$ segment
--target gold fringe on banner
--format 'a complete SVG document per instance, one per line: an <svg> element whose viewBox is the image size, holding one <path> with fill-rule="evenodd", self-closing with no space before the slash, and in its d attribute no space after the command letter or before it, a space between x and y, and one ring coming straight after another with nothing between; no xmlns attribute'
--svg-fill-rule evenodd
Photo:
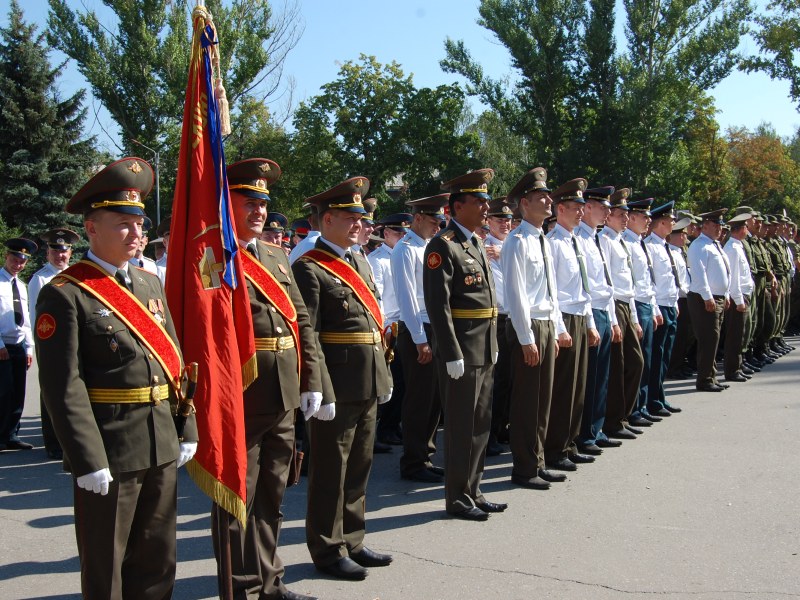
<svg viewBox="0 0 800 600"><path fill-rule="evenodd" d="M186 464L186 468L196 485L219 506L238 520L244 529L246 525L246 506L244 501L235 493L205 470L197 461L192 460Z"/></svg>

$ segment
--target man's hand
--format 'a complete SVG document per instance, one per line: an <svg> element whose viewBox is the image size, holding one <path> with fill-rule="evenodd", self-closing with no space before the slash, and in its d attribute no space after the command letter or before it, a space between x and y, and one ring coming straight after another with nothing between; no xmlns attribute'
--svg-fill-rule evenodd
<svg viewBox="0 0 800 600"><path fill-rule="evenodd" d="M387 402L391 399L393 391L393 388L390 388L388 394L378 396L377 401L378 405L383 404Z"/></svg>
<svg viewBox="0 0 800 600"><path fill-rule="evenodd" d="M9 360L10 356L8 351L6 347L4 345L0 350L0 360Z"/></svg>
<svg viewBox="0 0 800 600"><path fill-rule="evenodd" d="M540 357L537 345L534 343L532 344L522 345L521 347L523 355L523 361L526 366L534 367L538 365L540 360Z"/></svg>
<svg viewBox="0 0 800 600"><path fill-rule="evenodd" d="M659 326L663 326L664 322L663 316L661 315L656 315L654 321L654 330L658 328Z"/></svg>
<svg viewBox="0 0 800 600"><path fill-rule="evenodd" d="M724 302L724 310L726 310L727 311L730 306L731 302L730 298L726 298Z"/></svg>
<svg viewBox="0 0 800 600"><path fill-rule="evenodd" d="M310 391L301 393L300 404L300 408L304 415L305 420L310 419L320 408L323 397L322 392L315 392Z"/></svg>
<svg viewBox="0 0 800 600"><path fill-rule="evenodd" d="M334 419L336 414L335 407L335 403L330 403L321 406L318 410L313 416L321 421L329 421Z"/></svg>
<svg viewBox="0 0 800 600"><path fill-rule="evenodd" d="M458 379L464 375L465 369L465 364L463 359L459 359L461 360L451 361L446 363L446 369L449 376L453 379Z"/></svg>
<svg viewBox="0 0 800 600"><path fill-rule="evenodd" d="M197 449L197 442L185 442L180 444L180 453L179 457L177 461L177 468L181 467L191 460L195 454Z"/></svg>
<svg viewBox="0 0 800 600"><path fill-rule="evenodd" d="M712 313L716 311L716 304L713 298L712 299L706 300L704 302L705 306L705 310L708 312L712 312Z"/></svg>
<svg viewBox="0 0 800 600"><path fill-rule="evenodd" d="M743 313L748 311L746 303L742 303L742 304L736 306L736 310L739 312L741 312Z"/></svg>
<svg viewBox="0 0 800 600"><path fill-rule="evenodd" d="M599 346L601 339L598 331L594 328L589 328L587 334L588 332L588 339L589 347L595 347Z"/></svg>
<svg viewBox="0 0 800 600"><path fill-rule="evenodd" d="M501 248L497 246L485 246L486 256L491 260L499 261L501 256Z"/></svg>
<svg viewBox="0 0 800 600"><path fill-rule="evenodd" d="M569 333L565 332L558 335L557 342L557 346L563 348L568 348L572 346L572 339Z"/></svg>
<svg viewBox="0 0 800 600"><path fill-rule="evenodd" d="M643 331L640 324L636 322L635 327L636 335L640 341L643 337Z"/></svg>
<svg viewBox="0 0 800 600"><path fill-rule="evenodd" d="M33 357L30 355L29 354L26 358L26 367L28 370L31 366L33 361Z"/></svg>
<svg viewBox="0 0 800 600"><path fill-rule="evenodd" d="M612 325L612 332L611 343L621 343L622 339L622 333L619 325Z"/></svg>
<svg viewBox="0 0 800 600"><path fill-rule="evenodd" d="M430 363L432 360L432 353L430 345L427 343L423 343L421 344L417 344L418 356L418 363L424 365Z"/></svg>
<svg viewBox="0 0 800 600"><path fill-rule="evenodd" d="M79 488L98 493L104 496L108 494L109 485L113 480L107 467L98 471L77 477L77 484Z"/></svg>

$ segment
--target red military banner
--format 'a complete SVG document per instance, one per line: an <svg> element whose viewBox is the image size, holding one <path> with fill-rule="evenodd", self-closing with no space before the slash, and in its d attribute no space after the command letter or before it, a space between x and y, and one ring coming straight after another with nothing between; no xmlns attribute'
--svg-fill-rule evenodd
<svg viewBox="0 0 800 600"><path fill-rule="evenodd" d="M185 361L199 363L199 377L194 399L199 435L198 451L187 467L196 484L219 506L244 523L246 512L246 443L244 426L243 391L256 377L255 346L248 295L232 217L222 142L220 104L215 96L214 68L219 69L218 42L210 16L201 6L193 12L194 29L169 243L167 251L166 293Z"/></svg>

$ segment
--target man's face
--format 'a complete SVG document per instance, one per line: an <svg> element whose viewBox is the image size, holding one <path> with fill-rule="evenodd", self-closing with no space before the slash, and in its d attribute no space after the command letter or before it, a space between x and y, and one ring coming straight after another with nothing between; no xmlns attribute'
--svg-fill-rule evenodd
<svg viewBox="0 0 800 600"><path fill-rule="evenodd" d="M619 233L628 227L629 221L629 211L618 208L611 209L611 211L607 219L607 225L616 232Z"/></svg>
<svg viewBox="0 0 800 600"><path fill-rule="evenodd" d="M655 234L664 239L671 233L675 220L673 217L662 217L652 222L652 230Z"/></svg>
<svg viewBox="0 0 800 600"><path fill-rule="evenodd" d="M267 211L267 201L263 199L252 198L233 190L230 195L237 238L247 241L253 238L260 238L262 232L266 221Z"/></svg>
<svg viewBox="0 0 800 600"><path fill-rule="evenodd" d="M393 248L397 243L405 234L401 232L394 230L386 226L383 231L383 235L385 242L388 247Z"/></svg>
<svg viewBox="0 0 800 600"><path fill-rule="evenodd" d="M264 230L261 234L261 240L268 243L276 245L281 245L282 241L283 233L281 232L270 231Z"/></svg>
<svg viewBox="0 0 800 600"><path fill-rule="evenodd" d="M142 233L143 217L139 215L133 215L100 209L93 212L84 224L92 251L100 258L114 265L120 267L137 253Z"/></svg>
<svg viewBox="0 0 800 600"><path fill-rule="evenodd" d="M414 217L414 227L415 231L422 239L429 240L434 237L439 230L440 218L435 216L417 213Z"/></svg>
<svg viewBox="0 0 800 600"><path fill-rule="evenodd" d="M69 261L72 253L71 247L63 250L48 247L47 252L47 259L49 263L59 270L65 269L69 265Z"/></svg>
<svg viewBox="0 0 800 600"><path fill-rule="evenodd" d="M668 239L669 243L677 247L682 247L686 245L687 239L687 235L684 229L683 231L679 232L674 232L669 235Z"/></svg>
<svg viewBox="0 0 800 600"><path fill-rule="evenodd" d="M634 211L629 216L628 228L638 235L645 233L651 220L651 218L643 213Z"/></svg>
<svg viewBox="0 0 800 600"><path fill-rule="evenodd" d="M488 216L489 233L494 237L500 240L505 240L511 228L511 219L497 216Z"/></svg>
<svg viewBox="0 0 800 600"><path fill-rule="evenodd" d="M605 206L602 202L595 200L587 200L584 209L583 221L592 228L595 228L605 223L611 210L610 207Z"/></svg>
<svg viewBox="0 0 800 600"><path fill-rule="evenodd" d="M721 224L710 221L704 221L701 227L701 230L705 235L713 240L717 240L722 230Z"/></svg>
<svg viewBox="0 0 800 600"><path fill-rule="evenodd" d="M579 225L584 213L584 204L571 200L567 200L558 203L557 208L557 222L565 228L571 231Z"/></svg>
<svg viewBox="0 0 800 600"><path fill-rule="evenodd" d="M467 194L453 204L456 212L455 217L459 224L468 230L473 231L478 227L486 223L488 208L488 201L472 194Z"/></svg>
<svg viewBox="0 0 800 600"><path fill-rule="evenodd" d="M521 200L521 209L526 220L530 221L536 226L541 227L544 219L552 215L552 199L547 192L533 191L525 195Z"/></svg>
<svg viewBox="0 0 800 600"><path fill-rule="evenodd" d="M375 228L375 224L366 220L362 219L361 228L357 239L357 243L365 247L368 244L370 236Z"/></svg>
<svg viewBox="0 0 800 600"><path fill-rule="evenodd" d="M322 215L322 235L328 240L341 247L346 249L356 243L362 227L361 218L362 214L339 209L330 209Z"/></svg>
<svg viewBox="0 0 800 600"><path fill-rule="evenodd" d="M15 278L24 268L27 263L27 258L22 258L10 252L6 253L5 267L8 272Z"/></svg>

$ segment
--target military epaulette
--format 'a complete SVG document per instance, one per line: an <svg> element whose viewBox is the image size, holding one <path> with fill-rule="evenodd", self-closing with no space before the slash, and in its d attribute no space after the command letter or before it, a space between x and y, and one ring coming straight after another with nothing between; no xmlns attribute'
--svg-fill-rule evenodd
<svg viewBox="0 0 800 600"><path fill-rule="evenodd" d="M451 229L447 229L442 231L439 235L442 238L448 241L452 241L455 236L456 232Z"/></svg>
<svg viewBox="0 0 800 600"><path fill-rule="evenodd" d="M68 281L67 279L59 275L55 277L50 281L50 284L56 286L56 287L60 287L67 283Z"/></svg>
<svg viewBox="0 0 800 600"><path fill-rule="evenodd" d="M282 247L276 244L270 243L272 242L260 241L264 245L276 248L281 248L282 250Z"/></svg>

